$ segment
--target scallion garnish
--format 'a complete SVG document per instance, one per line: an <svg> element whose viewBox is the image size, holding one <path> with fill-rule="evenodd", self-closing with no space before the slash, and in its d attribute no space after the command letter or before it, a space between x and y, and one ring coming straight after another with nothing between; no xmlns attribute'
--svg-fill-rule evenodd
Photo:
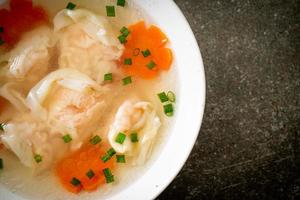
<svg viewBox="0 0 300 200"><path fill-rule="evenodd" d="M142 51L143 56L146 57L150 56L151 54L150 50L148 49L144 50L146 51Z"/></svg>
<svg viewBox="0 0 300 200"><path fill-rule="evenodd" d="M72 137L68 134L64 135L62 138L66 144L67 143L68 143L72 141Z"/></svg>
<svg viewBox="0 0 300 200"><path fill-rule="evenodd" d="M0 46L4 44L5 43L3 39L0 37Z"/></svg>
<svg viewBox="0 0 300 200"><path fill-rule="evenodd" d="M109 168L105 168L103 171L104 174L106 179L106 183L109 183L114 182L114 177L111 172Z"/></svg>
<svg viewBox="0 0 300 200"><path fill-rule="evenodd" d="M138 142L138 134L136 133L131 133L130 136L131 142L134 143Z"/></svg>
<svg viewBox="0 0 300 200"><path fill-rule="evenodd" d="M167 96L169 100L169 101L174 103L176 101L176 97L174 92L170 91L168 91Z"/></svg>
<svg viewBox="0 0 300 200"><path fill-rule="evenodd" d="M115 17L115 7L113 6L106 6L106 10L108 18L109 17Z"/></svg>
<svg viewBox="0 0 300 200"><path fill-rule="evenodd" d="M96 135L94 137L90 139L90 143L94 145L95 145L101 142L102 140L100 136Z"/></svg>
<svg viewBox="0 0 300 200"><path fill-rule="evenodd" d="M104 81L112 81L113 79L112 73L106 73L108 74L104 74Z"/></svg>
<svg viewBox="0 0 300 200"><path fill-rule="evenodd" d="M124 59L124 65L132 65L132 59L131 58L128 58Z"/></svg>
<svg viewBox="0 0 300 200"><path fill-rule="evenodd" d="M161 102L163 103L168 101L169 99L166 93L164 92L162 92L158 94L158 96Z"/></svg>
<svg viewBox="0 0 300 200"><path fill-rule="evenodd" d="M79 180L76 178L74 176L70 182L73 186L79 186L81 184L80 180Z"/></svg>
<svg viewBox="0 0 300 200"><path fill-rule="evenodd" d="M4 168L2 167L4 167L2 158L0 158L0 170Z"/></svg>
<svg viewBox="0 0 300 200"><path fill-rule="evenodd" d="M173 116L173 110L174 112L173 105L172 104L168 104L163 106L164 108L164 112L167 116L171 117L169 116Z"/></svg>
<svg viewBox="0 0 300 200"><path fill-rule="evenodd" d="M110 148L106 153L105 155L101 157L101 159L104 163L111 159L112 156L116 154L116 151L112 148Z"/></svg>
<svg viewBox="0 0 300 200"><path fill-rule="evenodd" d="M40 163L42 160L42 156L38 154L35 154L34 157L34 161L35 159L36 163Z"/></svg>
<svg viewBox="0 0 300 200"><path fill-rule="evenodd" d="M4 28L2 27L0 27L0 33L3 33L4 32Z"/></svg>
<svg viewBox="0 0 300 200"><path fill-rule="evenodd" d="M147 68L151 70L152 69L156 66L156 63L155 62L151 60L147 65Z"/></svg>
<svg viewBox="0 0 300 200"><path fill-rule="evenodd" d="M66 9L70 10L74 10L76 6L77 5L71 2L69 2L66 7Z"/></svg>
<svg viewBox="0 0 300 200"><path fill-rule="evenodd" d="M132 79L131 76L127 76L129 77L126 77L122 79L123 83L124 86L129 84L132 83Z"/></svg>
<svg viewBox="0 0 300 200"><path fill-rule="evenodd" d="M121 44L123 44L127 42L126 37L127 36L122 35L121 34L118 38Z"/></svg>
<svg viewBox="0 0 300 200"><path fill-rule="evenodd" d="M107 155L109 155L111 157L116 154L116 151L112 148L111 148L107 151Z"/></svg>
<svg viewBox="0 0 300 200"><path fill-rule="evenodd" d="M116 155L116 159L118 163L126 163L125 156L126 155Z"/></svg>
<svg viewBox="0 0 300 200"><path fill-rule="evenodd" d="M123 28L119 31L121 32L123 36L127 37L130 33L130 31L125 27L121 27Z"/></svg>
<svg viewBox="0 0 300 200"><path fill-rule="evenodd" d="M4 128L5 124L4 123L0 123L0 131L4 131Z"/></svg>
<svg viewBox="0 0 300 200"><path fill-rule="evenodd" d="M125 6L125 2L127 1L124 0L118 0L117 3L118 6L120 6L124 7Z"/></svg>
<svg viewBox="0 0 300 200"><path fill-rule="evenodd" d="M94 171L90 169L86 174L86 176L90 179L92 179L95 175L95 173L93 172Z"/></svg>
<svg viewBox="0 0 300 200"><path fill-rule="evenodd" d="M120 143L118 144L123 144L126 138L126 135L125 134L120 132L117 136L115 140L115 142Z"/></svg>

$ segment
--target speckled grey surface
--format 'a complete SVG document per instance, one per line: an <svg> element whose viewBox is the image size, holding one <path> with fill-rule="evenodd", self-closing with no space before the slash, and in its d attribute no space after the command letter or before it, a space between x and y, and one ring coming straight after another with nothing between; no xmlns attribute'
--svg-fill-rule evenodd
<svg viewBox="0 0 300 200"><path fill-rule="evenodd" d="M300 52L300 2L296 0L228 0L219 1L211 0L175 0L187 18L197 38L203 58L206 72L207 84L207 103L202 127L197 142L186 164L175 180L158 198L159 200L168 199L300 199Z"/></svg>

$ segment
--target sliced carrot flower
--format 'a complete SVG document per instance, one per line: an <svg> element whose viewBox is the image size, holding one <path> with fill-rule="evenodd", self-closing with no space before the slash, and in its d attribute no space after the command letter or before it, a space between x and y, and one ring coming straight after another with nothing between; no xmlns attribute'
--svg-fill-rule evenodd
<svg viewBox="0 0 300 200"><path fill-rule="evenodd" d="M168 41L168 39L164 33L157 27L153 25L148 28L145 25L144 20L137 23L128 27L130 33L125 44L125 49L121 58L120 63L127 74L138 76L144 79L152 79L158 76L159 72L162 70L169 70L172 63L173 56L171 50L165 47ZM128 65L124 64L124 60L130 58L132 59L132 64ZM149 56L144 56L142 51L149 50L150 54Z"/></svg>

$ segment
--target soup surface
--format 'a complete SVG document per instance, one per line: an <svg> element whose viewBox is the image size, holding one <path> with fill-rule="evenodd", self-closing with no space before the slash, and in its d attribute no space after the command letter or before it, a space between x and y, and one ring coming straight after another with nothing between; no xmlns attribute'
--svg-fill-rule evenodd
<svg viewBox="0 0 300 200"><path fill-rule="evenodd" d="M92 199L96 197L108 197L121 190L140 177L157 157L171 127L172 118L176 110L175 93L177 93L175 86L176 78L174 60L168 39L161 29L136 5L129 1L106 0L74 1L55 0L51 1L41 0L12 0L0 10L0 120L0 165L0 184L12 192L29 199L75 199L79 198Z"/></svg>

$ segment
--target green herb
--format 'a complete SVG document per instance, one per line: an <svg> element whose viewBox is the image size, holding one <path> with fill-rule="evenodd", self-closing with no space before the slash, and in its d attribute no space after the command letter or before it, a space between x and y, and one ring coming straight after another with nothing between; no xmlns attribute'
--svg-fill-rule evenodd
<svg viewBox="0 0 300 200"><path fill-rule="evenodd" d="M0 158L0 169L1 171L4 167L2 158Z"/></svg>
<svg viewBox="0 0 300 200"><path fill-rule="evenodd" d="M0 33L3 33L4 32L4 28L2 27L0 27Z"/></svg>
<svg viewBox="0 0 300 200"><path fill-rule="evenodd" d="M118 163L126 163L125 156L126 155L116 155L116 159Z"/></svg>
<svg viewBox="0 0 300 200"><path fill-rule="evenodd" d="M101 160L104 162L102 163L106 163L109 159L110 161L111 156L110 156L106 154L105 155L101 157Z"/></svg>
<svg viewBox="0 0 300 200"><path fill-rule="evenodd" d="M111 157L116 154L116 151L112 148L111 148L107 151L107 155L109 155Z"/></svg>
<svg viewBox="0 0 300 200"><path fill-rule="evenodd" d="M125 0L118 0L117 3L118 6L120 6L124 7L126 2Z"/></svg>
<svg viewBox="0 0 300 200"><path fill-rule="evenodd" d="M115 142L120 143L118 144L123 144L126 138L126 135L125 134L120 132L117 136L115 140Z"/></svg>
<svg viewBox="0 0 300 200"><path fill-rule="evenodd" d="M123 83L124 86L132 83L132 79L131 76L127 76L129 77L126 77L122 79Z"/></svg>
<svg viewBox="0 0 300 200"><path fill-rule="evenodd" d="M146 57L150 56L151 54L150 50L148 49L144 50L146 51L142 51L143 56Z"/></svg>
<svg viewBox="0 0 300 200"><path fill-rule="evenodd" d="M95 173L93 172L94 171L90 169L86 174L86 176L90 179L92 179L95 175Z"/></svg>
<svg viewBox="0 0 300 200"><path fill-rule="evenodd" d="M4 128L5 124L4 123L0 123L0 131L4 131Z"/></svg>
<svg viewBox="0 0 300 200"><path fill-rule="evenodd" d="M127 42L126 37L127 36L122 35L121 34L118 38L121 44L123 44Z"/></svg>
<svg viewBox="0 0 300 200"><path fill-rule="evenodd" d="M138 138L138 134L136 133L131 133L130 136L131 142L134 143L138 142L139 141Z"/></svg>
<svg viewBox="0 0 300 200"><path fill-rule="evenodd" d="M115 7L113 6L106 6L106 10L108 18L109 17L115 17Z"/></svg>
<svg viewBox="0 0 300 200"><path fill-rule="evenodd" d="M68 134L64 135L62 138L66 144L67 143L68 143L72 141L72 137Z"/></svg>
<svg viewBox="0 0 300 200"><path fill-rule="evenodd" d="M34 158L36 162L36 163L40 163L42 160L42 156L38 154L36 154L35 153Z"/></svg>
<svg viewBox="0 0 300 200"><path fill-rule="evenodd" d="M150 63L147 64L148 69L150 69L150 70L154 68L156 65L154 62L154 61L151 60Z"/></svg>
<svg viewBox="0 0 300 200"><path fill-rule="evenodd" d="M174 94L172 91L168 91L167 96L170 102L175 102L176 100L175 92Z"/></svg>
<svg viewBox="0 0 300 200"><path fill-rule="evenodd" d="M124 65L132 65L132 59L130 58L126 58L124 61Z"/></svg>
<svg viewBox="0 0 300 200"><path fill-rule="evenodd" d="M114 177L111 172L109 168L105 168L103 171L104 174L106 179L106 183L109 183L114 182Z"/></svg>
<svg viewBox="0 0 300 200"><path fill-rule="evenodd" d="M80 180L79 180L76 178L74 176L70 182L71 184L75 186L79 186L81 184Z"/></svg>
<svg viewBox="0 0 300 200"><path fill-rule="evenodd" d="M70 10L74 10L76 6L77 5L71 2L70 1L67 5L66 9Z"/></svg>
<svg viewBox="0 0 300 200"><path fill-rule="evenodd" d="M101 142L102 140L100 136L96 135L94 137L90 139L90 143L94 145L95 145Z"/></svg>
<svg viewBox="0 0 300 200"><path fill-rule="evenodd" d="M163 103L168 101L169 99L166 93L164 92L162 92L158 94L158 96L161 102Z"/></svg>
<svg viewBox="0 0 300 200"><path fill-rule="evenodd" d="M125 27L121 27L123 28L119 31L121 32L123 36L127 37L130 33L130 31Z"/></svg>
<svg viewBox="0 0 300 200"><path fill-rule="evenodd" d="M173 110L174 112L173 105L171 104L166 104L168 105L164 105L164 113L168 116L170 117L173 116Z"/></svg>
<svg viewBox="0 0 300 200"><path fill-rule="evenodd" d="M104 81L112 81L113 79L112 73L106 73L108 74L104 74Z"/></svg>

